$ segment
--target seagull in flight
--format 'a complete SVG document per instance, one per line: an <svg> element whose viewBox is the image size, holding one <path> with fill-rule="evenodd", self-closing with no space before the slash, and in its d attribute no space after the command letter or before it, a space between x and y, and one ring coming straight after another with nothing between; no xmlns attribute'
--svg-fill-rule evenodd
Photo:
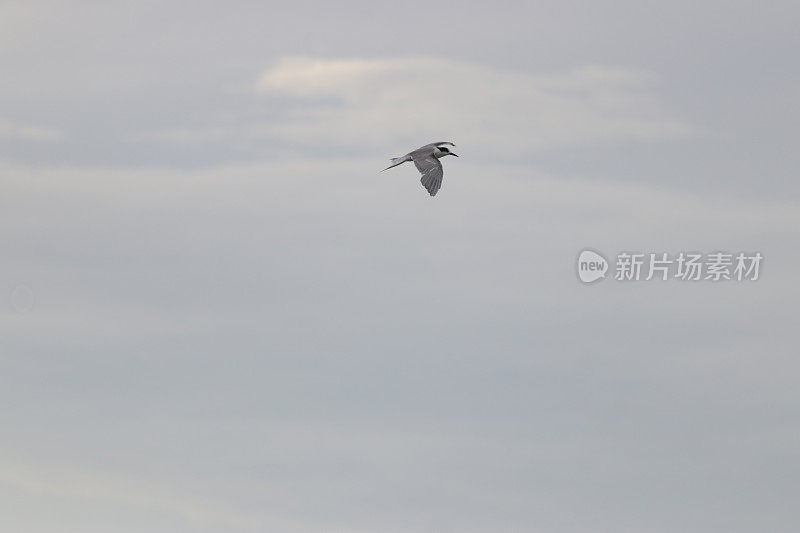
<svg viewBox="0 0 800 533"><path fill-rule="evenodd" d="M387 170L406 162L413 161L416 167L421 174L421 183L431 196L435 196L441 187L443 176L443 168L439 159L449 155L459 157L454 153L445 145L456 146L451 142L436 142L421 147L401 157L391 159L392 164L384 170Z"/></svg>

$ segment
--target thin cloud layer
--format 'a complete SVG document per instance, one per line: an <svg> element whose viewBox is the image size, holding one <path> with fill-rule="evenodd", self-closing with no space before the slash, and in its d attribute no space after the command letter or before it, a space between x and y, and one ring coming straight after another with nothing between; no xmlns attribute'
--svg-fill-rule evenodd
<svg viewBox="0 0 800 533"><path fill-rule="evenodd" d="M446 193L433 202L420 191L415 168L401 167L394 176L352 172L370 164L366 157L314 162L305 159L200 170L0 166L5 179L5 275L0 286L0 350L8 355L0 399L7 408L0 460L12 464L0 476L9 497L0 503L0 512L16 530L53 531L64 524L80 531L181 531L391 532L598 531L595 512L574 512L574 501L587 501L604 513L599 528L641 531L657 519L663 532L680 531L688 513L701 531L713 531L719 514L736 512L736 532L750 533L775 493L746 494L748 505L740 505L739 489L764 480L764 463L782 468L791 457L791 430L782 414L796 406L794 324L798 287L792 280L799 253L782 243L798 241L797 203L712 202L690 194L544 175L520 165L463 165L449 176ZM753 284L605 283L585 288L574 278L574 254L587 244L611 254L623 247L644 251L760 249L766 257L764 278ZM36 309L18 313L8 298L20 283L36 291ZM793 481L778 476L774 486L787 492ZM785 510L775 521L792 520Z"/></svg>
<svg viewBox="0 0 800 533"><path fill-rule="evenodd" d="M0 514L8 531L106 533L240 533L613 532L795 533L800 523L800 476L786 465L797 464L797 335L800 214L796 125L800 120L797 21L800 3L781 0L762 6L671 3L592 2L428 3L421 18L366 1L263 3L227 9L205 3L27 3L9 0L0 7L0 155L2 271L0 282ZM577 281L575 259L584 246L603 252L758 251L765 257L758 282L603 281L588 288ZM430 140L455 140L462 158L448 158L443 191L434 200L423 192L413 164L382 173L386 158Z"/></svg>
<svg viewBox="0 0 800 533"><path fill-rule="evenodd" d="M259 78L256 88L261 94L289 96L305 101L304 107L290 111L274 129L275 133L298 142L334 142L371 144L424 138L456 137L471 144L488 143L493 151L502 153L624 141L648 141L683 138L692 133L692 127L664 104L654 89L655 76L645 71L601 66L591 66L544 75L533 75L440 58L358 59L298 58L282 58Z"/></svg>
<svg viewBox="0 0 800 533"><path fill-rule="evenodd" d="M58 130L48 127L44 127L37 125L4 120L0 117L0 139L7 139L40 142L54 141L59 140L62 136Z"/></svg>

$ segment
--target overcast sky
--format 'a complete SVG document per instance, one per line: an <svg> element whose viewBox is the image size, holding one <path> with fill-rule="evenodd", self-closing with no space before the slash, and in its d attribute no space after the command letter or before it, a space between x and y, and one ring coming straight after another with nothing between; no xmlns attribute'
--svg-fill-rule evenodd
<svg viewBox="0 0 800 533"><path fill-rule="evenodd" d="M800 313L799 40L797 2L678 2L237 2L1 2L0 24L0 530L28 532L257 532L794 533L800 528L800 338L796 324ZM586 246L603 252L760 251L765 259L757 282L602 282L584 287L575 276L575 256ZM411 164L380 174L388 159L439 139L453 141L461 158L446 158L443 189L429 198Z"/></svg>

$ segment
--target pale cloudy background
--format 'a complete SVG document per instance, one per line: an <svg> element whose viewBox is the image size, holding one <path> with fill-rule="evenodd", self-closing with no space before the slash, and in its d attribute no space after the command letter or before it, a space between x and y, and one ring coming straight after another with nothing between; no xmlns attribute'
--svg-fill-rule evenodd
<svg viewBox="0 0 800 533"><path fill-rule="evenodd" d="M0 530L25 532L654 532L796 532L800 525L800 420L797 247L800 241L798 16L797 2L411 2L294 2L288 3L2 2L0 12ZM766 259L757 283L577 283L573 260L585 245L604 251L761 251ZM454 140L462 158L447 158L444 188L430 199L409 165L381 174L388 158L433 140Z"/></svg>

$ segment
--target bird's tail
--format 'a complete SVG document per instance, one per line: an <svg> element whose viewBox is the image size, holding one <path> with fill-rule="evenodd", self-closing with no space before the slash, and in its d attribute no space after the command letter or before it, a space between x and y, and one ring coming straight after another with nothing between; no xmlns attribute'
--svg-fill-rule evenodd
<svg viewBox="0 0 800 533"><path fill-rule="evenodd" d="M392 164L388 167L382 170L384 170L384 171L399 165L405 162L410 161L413 159L408 155L400 157L396 158L391 158L390 160Z"/></svg>

